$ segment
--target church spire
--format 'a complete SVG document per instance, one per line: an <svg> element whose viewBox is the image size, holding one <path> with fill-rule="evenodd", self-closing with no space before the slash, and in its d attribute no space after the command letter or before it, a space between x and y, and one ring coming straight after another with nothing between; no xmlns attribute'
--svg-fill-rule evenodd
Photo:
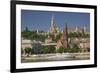
<svg viewBox="0 0 100 73"><path fill-rule="evenodd" d="M51 20L51 24L50 31L53 35L54 34L56 30L56 27L54 19L54 15L52 14Z"/></svg>
<svg viewBox="0 0 100 73"><path fill-rule="evenodd" d="M66 33L67 36L68 34L68 29L67 22L65 27Z"/></svg>
<svg viewBox="0 0 100 73"><path fill-rule="evenodd" d="M86 31L86 27L85 24L83 28L85 34Z"/></svg>
<svg viewBox="0 0 100 73"><path fill-rule="evenodd" d="M64 46L66 49L69 48L68 37L68 29L67 24L66 22L65 29L64 27L63 32L58 42L57 41L56 49L61 48L59 47ZM60 43L60 44L59 45L59 43Z"/></svg>
<svg viewBox="0 0 100 73"><path fill-rule="evenodd" d="M78 28L79 27L75 26L75 32L78 32Z"/></svg>
<svg viewBox="0 0 100 73"><path fill-rule="evenodd" d="M61 39L63 43L63 46L67 48L68 48L68 31L67 22L63 31L63 33Z"/></svg>
<svg viewBox="0 0 100 73"><path fill-rule="evenodd" d="M54 15L52 13L51 24L51 28L55 27L54 26Z"/></svg>
<svg viewBox="0 0 100 73"><path fill-rule="evenodd" d="M56 36L59 32L59 28L57 27L55 22L54 15L52 13L51 21L50 34L52 34L55 38Z"/></svg>

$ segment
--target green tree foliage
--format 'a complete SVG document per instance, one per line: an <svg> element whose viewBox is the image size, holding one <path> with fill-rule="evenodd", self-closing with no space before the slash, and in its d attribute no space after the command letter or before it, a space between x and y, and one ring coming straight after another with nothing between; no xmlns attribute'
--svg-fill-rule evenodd
<svg viewBox="0 0 100 73"><path fill-rule="evenodd" d="M57 42L60 38L61 37L61 33L59 33L59 35L58 33L54 39L53 37L53 41Z"/></svg>
<svg viewBox="0 0 100 73"><path fill-rule="evenodd" d="M85 38L90 37L89 34L77 32L71 32L67 35L69 35L69 37L80 37Z"/></svg>
<svg viewBox="0 0 100 73"><path fill-rule="evenodd" d="M31 31L23 31L21 35L22 35L23 38L28 39L32 39L32 35L35 33Z"/></svg>
<svg viewBox="0 0 100 73"><path fill-rule="evenodd" d="M32 37L33 40L41 41L44 42L47 37L47 36L40 34L33 34Z"/></svg>
<svg viewBox="0 0 100 73"><path fill-rule="evenodd" d="M42 53L45 54L49 53L49 48L47 46L43 46L43 48L41 50Z"/></svg>
<svg viewBox="0 0 100 73"><path fill-rule="evenodd" d="M30 54L32 49L28 47L24 49L26 54L29 54L26 56L30 56L28 55Z"/></svg>
<svg viewBox="0 0 100 73"><path fill-rule="evenodd" d="M21 49L21 54L25 53L24 52L24 49L22 47Z"/></svg>
<svg viewBox="0 0 100 73"><path fill-rule="evenodd" d="M50 53L55 53L56 52L56 48L53 46L43 46L43 49L42 47L41 52L45 54Z"/></svg>
<svg viewBox="0 0 100 73"><path fill-rule="evenodd" d="M81 51L81 48L80 48L76 45L75 44L73 48L66 48L63 46L62 46L56 51L59 53L67 53L65 52L72 53L76 53Z"/></svg>
<svg viewBox="0 0 100 73"><path fill-rule="evenodd" d="M77 46L79 45L74 45L74 52L80 52L81 49Z"/></svg>
<svg viewBox="0 0 100 73"><path fill-rule="evenodd" d="M74 47L69 49L68 52L72 53L76 53L81 51L81 47L80 49L77 45L74 45Z"/></svg>
<svg viewBox="0 0 100 73"><path fill-rule="evenodd" d="M49 46L50 52L51 53L55 53L56 52L56 48L53 46Z"/></svg>
<svg viewBox="0 0 100 73"><path fill-rule="evenodd" d="M67 48L66 48L63 46L62 46L56 51L59 53L63 53L68 52Z"/></svg>
<svg viewBox="0 0 100 73"><path fill-rule="evenodd" d="M21 32L23 33L21 34L23 38L28 39L35 40L39 41L37 40L42 41L44 42L47 37L47 35L37 34L38 33L34 30L35 31L29 31L28 29ZM44 31L40 31L38 32L42 32Z"/></svg>
<svg viewBox="0 0 100 73"><path fill-rule="evenodd" d="M64 52L63 49L60 48L56 51L59 53L63 53Z"/></svg>

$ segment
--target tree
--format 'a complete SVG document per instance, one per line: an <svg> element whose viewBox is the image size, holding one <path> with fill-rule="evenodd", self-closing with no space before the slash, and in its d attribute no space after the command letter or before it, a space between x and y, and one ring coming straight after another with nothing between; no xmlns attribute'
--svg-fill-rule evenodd
<svg viewBox="0 0 100 73"><path fill-rule="evenodd" d="M61 37L61 33L59 33L59 35L58 33L54 39L53 37L53 41L57 42L60 38Z"/></svg>
<svg viewBox="0 0 100 73"><path fill-rule="evenodd" d="M51 53L55 53L56 52L56 48L53 46L43 46L41 50L43 54L44 52L44 54Z"/></svg>
<svg viewBox="0 0 100 73"><path fill-rule="evenodd" d="M28 57L29 55L30 54L32 49L29 47L28 47L24 49L25 51L25 55L26 53Z"/></svg>
<svg viewBox="0 0 100 73"><path fill-rule="evenodd" d="M49 46L49 53L55 53L56 52L56 48L53 46Z"/></svg>
<svg viewBox="0 0 100 73"><path fill-rule="evenodd" d="M22 35L23 38L27 39L31 39L33 34L33 32L31 31L22 31L21 35Z"/></svg>
<svg viewBox="0 0 100 73"><path fill-rule="evenodd" d="M43 46L41 50L42 53L45 54L49 53L49 50L47 46Z"/></svg>
<svg viewBox="0 0 100 73"><path fill-rule="evenodd" d="M78 47L79 46L75 44L74 47L74 52L80 52L81 49Z"/></svg>
<svg viewBox="0 0 100 73"><path fill-rule="evenodd" d="M65 52L72 53L76 53L81 51L81 48L80 48L76 45L75 44L73 48L66 48L63 46L62 46L56 51L59 53L67 53Z"/></svg>
<svg viewBox="0 0 100 73"><path fill-rule="evenodd" d="M71 48L70 47L69 52L74 53L80 52L81 50L82 49L77 46L79 45L74 44L73 48Z"/></svg>
<svg viewBox="0 0 100 73"><path fill-rule="evenodd" d="M78 32L70 32L69 35L69 37L79 37L86 38L90 37L90 34Z"/></svg>
<svg viewBox="0 0 100 73"><path fill-rule="evenodd" d="M21 55L24 53L24 49L22 47L21 50Z"/></svg>
<svg viewBox="0 0 100 73"><path fill-rule="evenodd" d="M59 53L63 53L65 48L63 47L65 46L61 46L57 51Z"/></svg>

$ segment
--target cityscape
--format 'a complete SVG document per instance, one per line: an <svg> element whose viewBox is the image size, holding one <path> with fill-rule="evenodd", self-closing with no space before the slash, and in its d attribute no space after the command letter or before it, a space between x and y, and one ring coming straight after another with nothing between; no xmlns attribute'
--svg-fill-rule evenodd
<svg viewBox="0 0 100 73"><path fill-rule="evenodd" d="M42 11L26 10L22 10L21 19L21 38L21 61L22 63L35 62L39 62L56 61L63 61L86 60L90 59L90 24L90 15L88 13L84 13L68 12L58 12ZM41 25L43 24L48 24L46 25ZM64 17L64 19L62 18L59 17ZM57 17L59 18L57 21ZM70 19L72 20L67 20ZM43 15L44 14L46 15Z"/></svg>

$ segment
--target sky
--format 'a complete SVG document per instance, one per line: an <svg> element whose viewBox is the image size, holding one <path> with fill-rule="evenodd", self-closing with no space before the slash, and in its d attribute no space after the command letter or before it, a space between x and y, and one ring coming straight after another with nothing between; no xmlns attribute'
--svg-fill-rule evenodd
<svg viewBox="0 0 100 73"><path fill-rule="evenodd" d="M47 31L49 30L51 25L51 19L53 14L54 18L54 19L57 27L62 30L65 26L66 22L68 27L69 28L75 28L76 25L78 28L83 28L83 26L86 26L89 30L90 28L90 14L88 13L84 13L80 12L82 13L76 12L60 12L56 11L58 12L52 11L44 11L30 10L21 10L21 29L24 30L27 26L29 30L38 30L36 29L40 30Z"/></svg>

